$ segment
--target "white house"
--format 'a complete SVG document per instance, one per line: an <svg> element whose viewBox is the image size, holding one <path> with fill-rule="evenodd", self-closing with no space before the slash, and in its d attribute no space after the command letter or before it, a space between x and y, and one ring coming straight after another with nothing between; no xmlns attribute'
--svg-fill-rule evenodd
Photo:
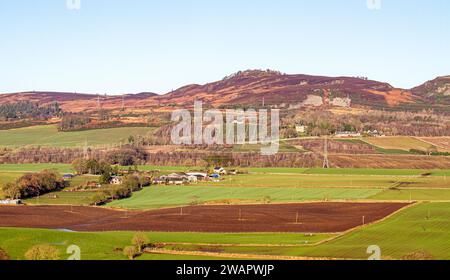
<svg viewBox="0 0 450 280"><path fill-rule="evenodd" d="M118 185L122 184L122 178L117 176L115 176L111 178L110 183L110 184L114 185Z"/></svg>
<svg viewBox="0 0 450 280"><path fill-rule="evenodd" d="M187 175L188 176L195 176L198 182L199 179L200 180L206 180L208 178L208 174L207 173L199 172L190 172L186 173Z"/></svg>
<svg viewBox="0 0 450 280"><path fill-rule="evenodd" d="M215 167L214 169L214 173L219 174L227 174L227 171L222 167Z"/></svg>
<svg viewBox="0 0 450 280"><path fill-rule="evenodd" d="M21 204L21 200L16 199L16 200L7 199L5 200L0 200L0 205L19 205Z"/></svg>
<svg viewBox="0 0 450 280"><path fill-rule="evenodd" d="M362 136L361 133L357 132L343 131L345 132L336 132L335 137L340 138L345 138L360 137Z"/></svg>
<svg viewBox="0 0 450 280"><path fill-rule="evenodd" d="M187 177L189 182L192 183L196 183L198 181L198 177L196 176L192 176L188 175L188 177Z"/></svg>
<svg viewBox="0 0 450 280"><path fill-rule="evenodd" d="M306 133L308 127L304 125L296 125L296 132L298 133L302 133L300 134Z"/></svg>

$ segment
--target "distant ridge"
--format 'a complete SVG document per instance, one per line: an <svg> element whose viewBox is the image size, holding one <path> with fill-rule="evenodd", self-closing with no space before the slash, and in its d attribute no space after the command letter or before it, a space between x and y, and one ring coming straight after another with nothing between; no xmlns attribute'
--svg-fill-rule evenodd
<svg viewBox="0 0 450 280"><path fill-rule="evenodd" d="M6 94L0 94L0 104L11 103L21 101L29 101L45 104L57 101L65 111L73 112L89 110L98 107L99 98L104 109L120 109L125 101L128 107L141 108L172 105L179 106L191 106L194 100L200 100L212 106L260 105L264 99L264 104L281 107L293 107L305 105L319 106L323 105L340 106L390 107L403 106L414 106L414 104L445 105L450 105L450 76L445 76L434 79L412 89L393 88L389 83L370 80L362 77L331 77L300 74L287 74L271 70L247 70L238 72L228 76L221 80L201 85L195 84L187 85L163 95L158 95L152 92L143 92L135 94L114 95L59 92L34 91Z"/></svg>

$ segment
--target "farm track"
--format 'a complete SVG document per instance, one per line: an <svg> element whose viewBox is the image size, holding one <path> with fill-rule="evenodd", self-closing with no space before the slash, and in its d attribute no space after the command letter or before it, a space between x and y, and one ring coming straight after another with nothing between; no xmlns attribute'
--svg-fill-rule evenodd
<svg viewBox="0 0 450 280"><path fill-rule="evenodd" d="M309 257L282 256L272 255L245 254L221 253L206 252L194 251L181 251L162 249L154 249L150 250L146 250L145 253L156 254L181 255L212 257L225 258L236 259L240 260L245 259L268 260L311 260L309 261L318 260L343 260L345 259L331 258Z"/></svg>

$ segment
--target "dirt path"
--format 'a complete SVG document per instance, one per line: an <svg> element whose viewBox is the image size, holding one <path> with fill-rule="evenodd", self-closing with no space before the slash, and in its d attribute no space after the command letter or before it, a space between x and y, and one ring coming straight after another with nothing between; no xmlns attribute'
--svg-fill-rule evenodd
<svg viewBox="0 0 450 280"><path fill-rule="evenodd" d="M342 260L344 259L330 258L308 257L284 256L267 255L249 254L243 254L221 253L204 252L194 251L180 251L161 249L154 249L156 250L150 249L152 250L146 250L145 253L152 254L166 254L170 255L193 256L198 256L222 258L236 259L241 260L249 259L264 260L324 260Z"/></svg>

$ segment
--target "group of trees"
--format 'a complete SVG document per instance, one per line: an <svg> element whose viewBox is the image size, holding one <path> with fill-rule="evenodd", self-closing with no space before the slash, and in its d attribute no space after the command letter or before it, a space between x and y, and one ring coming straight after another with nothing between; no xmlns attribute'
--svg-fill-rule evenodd
<svg viewBox="0 0 450 280"><path fill-rule="evenodd" d="M51 170L45 170L39 173L30 173L26 174L19 178L14 182L10 182L5 184L2 188L3 193L7 198L16 199L20 199L34 197L55 191L60 190L68 186L68 182L64 181L59 173L55 171Z"/></svg>
<svg viewBox="0 0 450 280"><path fill-rule="evenodd" d="M84 127L88 124L90 123L91 119L89 116L81 114L66 114L62 116L59 126L59 130L62 131L71 131L79 129Z"/></svg>
<svg viewBox="0 0 450 280"><path fill-rule="evenodd" d="M357 114L341 114L326 110L315 110L308 109L301 111L292 111L282 118L280 131L284 138L296 137L295 126L299 124L303 124L307 126L307 135L314 136L329 135L333 134L337 131L357 131L361 132L369 130L378 130L389 136L403 135L414 136L443 136L450 135L450 117L443 114L438 114L431 111L410 112L398 111L394 112L379 110L372 110Z"/></svg>
<svg viewBox="0 0 450 280"><path fill-rule="evenodd" d="M39 106L38 104L28 101L20 101L16 103L11 103L0 105L0 120L6 120L6 121L22 119L45 119L53 117L59 115L62 111L58 103L56 102L50 104L45 106Z"/></svg>
<svg viewBox="0 0 450 280"><path fill-rule="evenodd" d="M132 166L137 164L140 162L144 163L146 159L146 155L144 151L143 151L138 148L121 148L123 149L116 150L107 154L106 159L110 164L118 164L124 166Z"/></svg>
<svg viewBox="0 0 450 280"><path fill-rule="evenodd" d="M99 205L111 200L115 200L127 198L132 196L133 192L139 191L143 188L149 186L151 183L151 179L148 177L141 174L135 173L137 174L130 174L124 177L121 185L113 186L106 188L101 191L97 192L92 199L95 205Z"/></svg>
<svg viewBox="0 0 450 280"><path fill-rule="evenodd" d="M128 246L123 249L123 254L130 260L132 260L143 253L144 249L147 247L152 246L149 241L148 237L143 233L136 233L133 237L131 241L131 242L133 246Z"/></svg>
<svg viewBox="0 0 450 280"><path fill-rule="evenodd" d="M72 161L72 166L78 175L90 174L93 175L100 175L100 183L104 184L108 184L112 176L119 174L119 170L118 166L111 167L111 165L104 161L98 161L95 159L87 159L79 158Z"/></svg>

